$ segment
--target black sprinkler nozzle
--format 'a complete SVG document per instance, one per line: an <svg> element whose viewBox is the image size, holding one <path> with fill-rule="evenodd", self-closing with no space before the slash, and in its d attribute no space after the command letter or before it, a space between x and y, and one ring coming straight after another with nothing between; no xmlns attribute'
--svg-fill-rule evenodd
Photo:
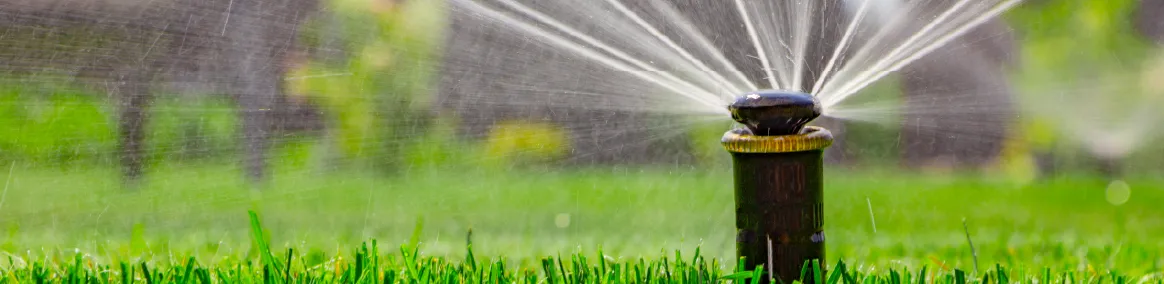
<svg viewBox="0 0 1164 284"><path fill-rule="evenodd" d="M755 136L777 136L798 134L803 130L806 124L820 116L822 112L822 108L816 98L808 94L793 91L771 90L763 90L747 93L741 96L729 107L733 119L747 127Z"/></svg>

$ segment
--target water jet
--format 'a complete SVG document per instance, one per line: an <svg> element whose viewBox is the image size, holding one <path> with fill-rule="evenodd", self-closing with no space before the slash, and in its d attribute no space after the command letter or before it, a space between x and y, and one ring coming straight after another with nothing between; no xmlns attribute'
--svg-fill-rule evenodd
<svg viewBox="0 0 1164 284"><path fill-rule="evenodd" d="M766 279L777 278L787 284L800 277L801 268L809 261L817 260L824 265L823 198L823 150L833 143L832 133L823 128L805 125L821 115L821 104L811 95L798 92L777 90L764 90L744 94L729 106L732 118L745 126L730 130L723 136L722 144L732 155L734 172L737 239L737 256L744 259L745 269L753 269L761 263L770 274Z"/></svg>

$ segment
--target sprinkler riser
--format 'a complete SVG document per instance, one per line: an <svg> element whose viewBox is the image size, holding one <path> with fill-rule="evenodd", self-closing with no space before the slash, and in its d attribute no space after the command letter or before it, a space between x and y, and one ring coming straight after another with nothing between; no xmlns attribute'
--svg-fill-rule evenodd
<svg viewBox="0 0 1164 284"><path fill-rule="evenodd" d="M801 270L806 260L819 260L824 270L825 249L823 223L823 150L786 153L732 153L734 169L737 237L737 256L744 258L747 270L762 264L785 283L799 278Z"/></svg>
<svg viewBox="0 0 1164 284"><path fill-rule="evenodd" d="M751 270L762 264L767 275L760 283L768 283L771 277L788 284L800 279L800 271L808 261L817 260L824 272L825 238L823 228L823 150L832 144L832 135L825 129L805 125L822 114L820 104L813 96L804 93L775 90L764 90L744 94L728 107L732 118L744 126L725 133L722 143L732 155L735 187L737 242L737 257L743 257L744 270ZM812 284L812 276L805 281Z"/></svg>

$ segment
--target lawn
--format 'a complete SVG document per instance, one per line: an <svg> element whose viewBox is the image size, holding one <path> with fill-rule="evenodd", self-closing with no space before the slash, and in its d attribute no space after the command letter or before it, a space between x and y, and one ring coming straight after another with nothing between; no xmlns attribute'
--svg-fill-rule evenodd
<svg viewBox="0 0 1164 284"><path fill-rule="evenodd" d="M247 210L257 211L275 252L291 247L316 260L350 253L364 241L374 239L387 249L418 241L421 254L463 260L469 240L477 257L504 257L516 266L539 267L539 257L601 251L616 260L671 255L676 249L690 256L698 246L703 256L730 260L733 254L732 185L728 169L655 168L484 171L443 168L413 170L392 178L347 172L324 173L292 168L278 170L272 183L256 191L242 184L240 175L229 163L198 166L156 166L146 187L135 192L119 190L113 169L86 168L54 169L14 167L0 203L0 227L5 229L0 249L19 259L59 258L68 261L79 251L98 264L124 261L179 262L192 255L208 266L255 256ZM1127 178L1130 198L1107 192L1108 181L1077 176L1024 184L1011 179L829 169L826 186L826 226L829 264L844 259L851 267L871 271L931 266L975 270L967 235L967 227L983 271L997 263L1017 270L1092 271L1117 270L1132 276L1160 272L1164 261L1164 217L1164 181L1157 177Z"/></svg>

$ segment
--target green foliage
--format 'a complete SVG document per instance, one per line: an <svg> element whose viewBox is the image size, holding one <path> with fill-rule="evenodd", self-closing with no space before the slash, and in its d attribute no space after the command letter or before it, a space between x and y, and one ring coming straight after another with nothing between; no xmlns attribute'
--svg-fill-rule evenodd
<svg viewBox="0 0 1164 284"><path fill-rule="evenodd" d="M1131 115L1137 108L1158 100L1152 98L1160 95L1144 89L1142 79L1143 70L1156 62L1150 59L1159 53L1158 48L1135 30L1132 20L1139 1L1128 0L1095 1L1079 0L1041 1L1028 3L1012 11L1008 16L1017 29L1021 50L1018 56L1020 69L1014 77L1021 102L1029 115L1024 118L1024 133L1036 148L1047 149L1067 146L1074 152L1079 145L1070 144L1068 139L1059 139L1083 126L1073 119L1086 111L1090 120L1099 120L1113 128L1123 127L1125 123L1154 123ZM1096 116L1089 112L1100 112Z"/></svg>
<svg viewBox="0 0 1164 284"><path fill-rule="evenodd" d="M1022 56L1024 73L1039 72L1038 74L1058 74L1056 78L1081 78L1110 71L1114 68L1136 68L1135 63L1118 59L1142 58L1153 46L1134 29L1131 20L1139 1L1133 0L1092 1L1082 0L1042 1L1021 6L1010 13L1010 21L1016 25L1023 47Z"/></svg>
<svg viewBox="0 0 1164 284"><path fill-rule="evenodd" d="M484 143L484 156L482 160L490 166L508 166L524 164L549 162L564 157L570 147L569 142L568 132L550 123L540 123L524 121L506 121L495 124Z"/></svg>
<svg viewBox="0 0 1164 284"><path fill-rule="evenodd" d="M73 87L14 80L0 82L0 160L42 165L107 165L114 162L118 142L117 131L117 108L105 96ZM235 114L233 106L227 102L216 100L190 102L164 96L155 101L148 116L146 141L149 153L153 160L183 157L191 139L199 141L206 152L198 154L203 157L221 157L229 153L235 142ZM197 134L186 132L191 128L198 128ZM188 133L197 137L186 137Z"/></svg>
<svg viewBox="0 0 1164 284"><path fill-rule="evenodd" d="M97 161L104 158L104 154L110 152L115 144L114 129L107 111L97 99L73 90L59 89L42 90L33 85L19 85L13 84L0 87L0 160L27 159L41 164L58 165L80 160Z"/></svg>
<svg viewBox="0 0 1164 284"><path fill-rule="evenodd" d="M339 40L346 57L337 61L314 61L296 71L295 88L300 92L320 98L335 123L333 136L345 158L374 157L372 164L391 168L398 167L408 159L404 155L419 137L423 137L433 122L431 104L444 26L443 1L332 0L327 2L330 15L322 20L339 28L319 32L340 34L328 36ZM308 37L321 38L322 34ZM313 74L339 74L318 76Z"/></svg>
<svg viewBox="0 0 1164 284"><path fill-rule="evenodd" d="M443 23L443 1L408 1L403 5L380 11L369 9L372 2L365 0L336 0L327 2L345 34L335 35L347 41L342 44L353 52L342 63L311 62L293 71L288 81L292 95L314 97L324 108L332 129L329 143L280 137L273 154L280 166L302 169L319 160L330 161L329 153L338 152L352 160L367 159L360 165L380 165L394 168L424 164L450 163L458 145L452 141L447 121L434 118L430 112L431 92ZM0 161L15 161L35 165L115 165L118 142L116 98L110 98L91 86L63 84L62 78L11 74L3 77L21 78L0 81ZM146 123L147 152L151 164L209 158L226 159L237 153L237 107L233 102L222 99L184 99L168 94L158 94ZM106 44L98 37L92 42L65 37L57 39L76 46Z"/></svg>

